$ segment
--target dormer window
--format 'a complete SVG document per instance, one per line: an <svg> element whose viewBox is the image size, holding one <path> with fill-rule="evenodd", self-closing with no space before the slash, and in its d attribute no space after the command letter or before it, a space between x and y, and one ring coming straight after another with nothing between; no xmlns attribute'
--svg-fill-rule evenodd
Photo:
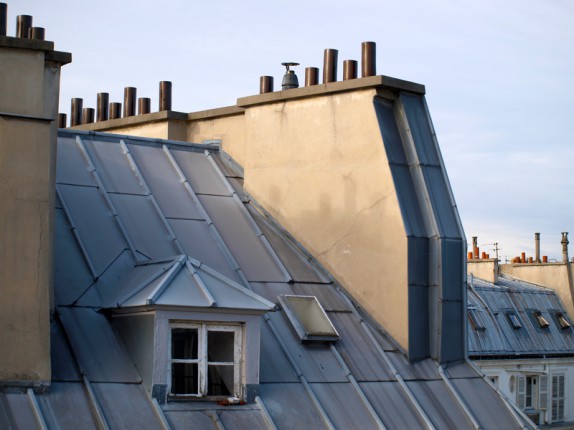
<svg viewBox="0 0 574 430"><path fill-rule="evenodd" d="M241 359L242 331L240 325L226 325L202 323L171 323L171 356L170 374L168 378L170 382L169 392L171 398L203 397L211 399L233 397L241 398Z"/></svg>
<svg viewBox="0 0 574 430"><path fill-rule="evenodd" d="M507 315L507 317L511 325L514 329L518 329L522 328L522 324L521 324L520 320L516 314L517 313L512 312L508 312Z"/></svg>
<svg viewBox="0 0 574 430"><path fill-rule="evenodd" d="M484 331L486 328L484 324L477 308L473 306L469 306L468 309L468 315L469 321L472 327L475 331Z"/></svg>
<svg viewBox="0 0 574 430"><path fill-rule="evenodd" d="M548 328L549 326L549 322L542 316L541 312L534 312L534 317L538 324L540 328Z"/></svg>
<svg viewBox="0 0 574 430"><path fill-rule="evenodd" d="M570 323L562 313L557 313L555 314L556 320L557 320L559 325L562 330L567 329L571 327L571 325Z"/></svg>
<svg viewBox="0 0 574 430"><path fill-rule="evenodd" d="M321 305L315 296L286 295L278 297L289 319L298 335L303 343L318 342L333 342L339 339L338 333Z"/></svg>

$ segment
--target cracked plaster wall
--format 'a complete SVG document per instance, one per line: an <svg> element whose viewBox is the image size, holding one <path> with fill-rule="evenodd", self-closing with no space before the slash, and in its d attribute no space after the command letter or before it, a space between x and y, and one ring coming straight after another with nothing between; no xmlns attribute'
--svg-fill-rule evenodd
<svg viewBox="0 0 574 430"><path fill-rule="evenodd" d="M243 163L246 190L325 266L379 323L407 350L408 342L408 270L407 239L396 194L373 105L376 89L359 91L256 106L247 109L245 115L245 151ZM223 147L234 158L233 148L227 148Z"/></svg>
<svg viewBox="0 0 574 430"><path fill-rule="evenodd" d="M51 375L50 352L50 319L52 267L52 228L53 222L55 147L56 136L55 122L35 119L17 118L18 114L44 118L55 118L57 110L60 72L60 65L44 61L44 52L28 49L16 49L0 47L0 112L17 116L0 115L0 341L0 381L17 381L21 383L40 384L49 382Z"/></svg>

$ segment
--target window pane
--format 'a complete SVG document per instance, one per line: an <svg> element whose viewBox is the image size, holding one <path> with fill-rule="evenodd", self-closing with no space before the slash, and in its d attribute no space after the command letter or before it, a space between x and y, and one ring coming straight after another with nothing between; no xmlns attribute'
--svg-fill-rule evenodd
<svg viewBox="0 0 574 430"><path fill-rule="evenodd" d="M198 359L198 329L174 328L172 331L172 359Z"/></svg>
<svg viewBox="0 0 574 430"><path fill-rule="evenodd" d="M171 394L198 394L198 365L195 363L172 363L172 379Z"/></svg>
<svg viewBox="0 0 574 430"><path fill-rule="evenodd" d="M224 331L214 331L208 330L208 344L207 348L208 354L208 362L225 362L234 363L234 332Z"/></svg>
<svg viewBox="0 0 574 430"><path fill-rule="evenodd" d="M208 365L208 395L219 396L217 395L228 396L232 394L234 390L234 365Z"/></svg>

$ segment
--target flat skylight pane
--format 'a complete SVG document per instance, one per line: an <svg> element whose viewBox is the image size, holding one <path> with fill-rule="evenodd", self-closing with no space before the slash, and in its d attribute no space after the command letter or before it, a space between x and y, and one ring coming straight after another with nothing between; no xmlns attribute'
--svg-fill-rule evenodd
<svg viewBox="0 0 574 430"><path fill-rule="evenodd" d="M522 325L518 317L515 313L512 312L507 314L509 320L511 324L514 329L518 329L522 328Z"/></svg>
<svg viewBox="0 0 574 430"><path fill-rule="evenodd" d="M282 301L285 306L285 310L294 327L303 341L311 341L315 340L322 341L333 341L338 339L338 334L323 308L314 296L300 296L286 295L281 297Z"/></svg>
<svg viewBox="0 0 574 430"><path fill-rule="evenodd" d="M544 318L540 312L535 312L534 315L535 318L541 328L545 328L549 327L549 322Z"/></svg>
<svg viewBox="0 0 574 430"><path fill-rule="evenodd" d="M571 327L571 325L562 313L556 313L556 318L561 328L562 329L566 329Z"/></svg>

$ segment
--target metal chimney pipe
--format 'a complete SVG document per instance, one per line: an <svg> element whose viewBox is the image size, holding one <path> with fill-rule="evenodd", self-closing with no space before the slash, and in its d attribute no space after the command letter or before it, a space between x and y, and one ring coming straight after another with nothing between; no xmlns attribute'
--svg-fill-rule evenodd
<svg viewBox="0 0 574 430"><path fill-rule="evenodd" d="M82 111L83 99L81 98L72 98L71 101L71 113L70 126L74 126L79 125L82 123Z"/></svg>
<svg viewBox="0 0 574 430"><path fill-rule="evenodd" d="M0 36L6 36L7 34L7 4L5 3L0 3Z"/></svg>
<svg viewBox="0 0 574 430"><path fill-rule="evenodd" d="M109 114L108 105L109 107L109 93L102 92L97 94L97 113L96 120L99 122L108 120Z"/></svg>
<svg viewBox="0 0 574 430"><path fill-rule="evenodd" d="M21 38L28 38L29 30L32 26L33 17L29 15L17 15L16 32L16 37Z"/></svg>
<svg viewBox="0 0 574 430"><path fill-rule="evenodd" d="M478 251L477 238L475 235L472 239L473 259L478 259Z"/></svg>
<svg viewBox="0 0 574 430"><path fill-rule="evenodd" d="M64 113L58 113L57 122L58 120L58 128L66 128L67 126L67 115Z"/></svg>
<svg viewBox="0 0 574 430"><path fill-rule="evenodd" d="M134 116L136 112L136 101L137 89L134 87L124 87L124 104L123 117L127 117Z"/></svg>
<svg viewBox="0 0 574 430"><path fill-rule="evenodd" d="M568 243L569 245L568 236L568 232L562 232L562 241L561 239L562 248L563 262L566 263L568 262Z"/></svg>
<svg viewBox="0 0 574 430"><path fill-rule="evenodd" d="M82 115L82 124L90 124L94 122L95 110L92 108L83 108Z"/></svg>
<svg viewBox="0 0 574 430"><path fill-rule="evenodd" d="M357 66L358 64L356 60L345 60L343 63L343 80L357 79Z"/></svg>
<svg viewBox="0 0 574 430"><path fill-rule="evenodd" d="M138 115L146 114L150 113L151 99L149 98L143 98L143 97L138 99Z"/></svg>
<svg viewBox="0 0 574 430"><path fill-rule="evenodd" d="M274 80L272 76L261 76L260 79L260 94L268 93L273 92L273 88Z"/></svg>
<svg viewBox="0 0 574 430"><path fill-rule="evenodd" d="M109 119L117 119L121 118L122 104L120 103L114 102L109 104Z"/></svg>
<svg viewBox="0 0 574 430"><path fill-rule="evenodd" d="M31 39L41 40L45 40L45 29L41 27L30 27L28 33L28 38Z"/></svg>
<svg viewBox="0 0 574 430"><path fill-rule="evenodd" d="M535 261L536 263L540 263L541 262L540 257L540 233L538 232L536 233L534 233L535 243Z"/></svg>
<svg viewBox="0 0 574 430"><path fill-rule="evenodd" d="M172 82L168 81L161 81L159 85L159 111L167 111L172 110Z"/></svg>
<svg viewBox="0 0 574 430"><path fill-rule="evenodd" d="M361 60L362 72L361 76L363 77L376 76L376 43L367 41L362 43L362 55Z"/></svg>
<svg viewBox="0 0 574 430"><path fill-rule="evenodd" d="M319 69L316 67L307 67L305 70L305 86L310 86L317 85L319 82Z"/></svg>
<svg viewBox="0 0 574 430"><path fill-rule="evenodd" d="M338 50L334 49L325 49L324 52L323 78L323 83L335 82L337 79L337 64Z"/></svg>

